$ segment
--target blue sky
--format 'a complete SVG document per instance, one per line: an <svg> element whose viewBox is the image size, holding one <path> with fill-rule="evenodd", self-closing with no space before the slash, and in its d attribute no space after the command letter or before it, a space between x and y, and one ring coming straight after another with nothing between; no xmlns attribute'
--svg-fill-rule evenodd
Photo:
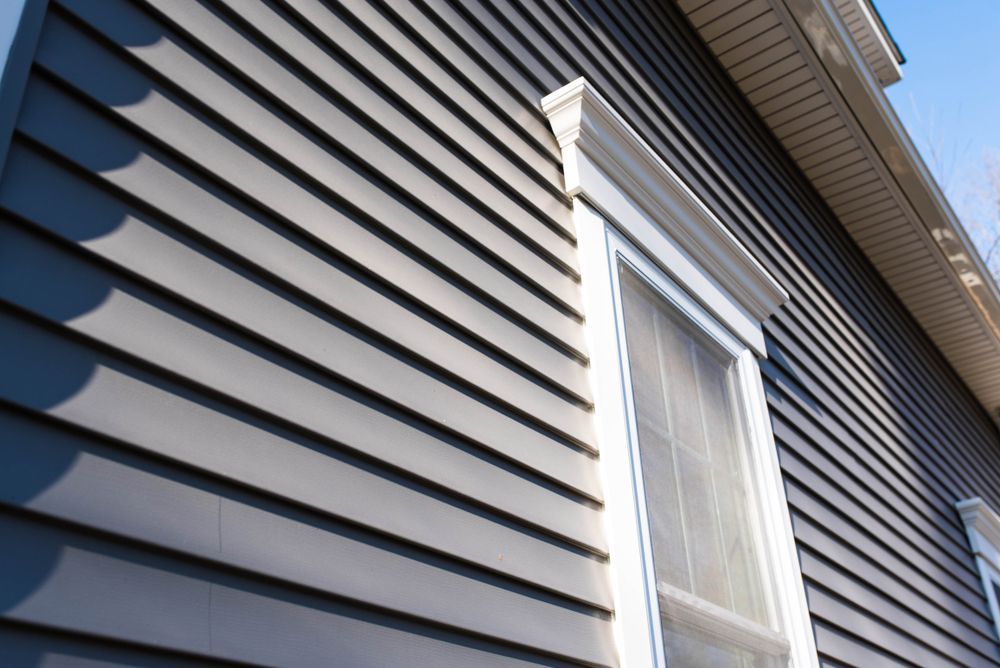
<svg viewBox="0 0 1000 668"><path fill-rule="evenodd" d="M903 80L886 89L888 97L973 238L980 245L999 232L997 204L984 197L989 187L984 155L992 154L1000 168L1000 0L875 0L876 5L908 62L902 66ZM991 265L995 270L1000 264L1000 250Z"/></svg>

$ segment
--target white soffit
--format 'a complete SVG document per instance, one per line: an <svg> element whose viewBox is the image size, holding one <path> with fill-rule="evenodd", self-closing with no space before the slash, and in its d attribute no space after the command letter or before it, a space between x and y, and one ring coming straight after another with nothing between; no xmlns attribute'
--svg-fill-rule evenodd
<svg viewBox="0 0 1000 668"><path fill-rule="evenodd" d="M835 0L836 8L859 50L883 87L889 86L902 78L900 67L900 55L891 42L891 38L878 18L868 0Z"/></svg>
<svg viewBox="0 0 1000 668"><path fill-rule="evenodd" d="M867 0L676 0L728 73L898 296L991 415L1000 422L1000 293L882 91L882 79L874 62L867 58L839 8L868 9ZM878 20L868 12L869 30L878 29L891 58L897 58Z"/></svg>

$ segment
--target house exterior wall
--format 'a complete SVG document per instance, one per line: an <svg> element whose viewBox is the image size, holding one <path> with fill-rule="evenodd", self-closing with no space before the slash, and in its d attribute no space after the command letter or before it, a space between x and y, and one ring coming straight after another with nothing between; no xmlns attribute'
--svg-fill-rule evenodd
<svg viewBox="0 0 1000 668"><path fill-rule="evenodd" d="M51 0L0 184L0 352L2 574L0 653L9 664L49 656L169 664L191 658L306 665L483 665L517 663L614 664L606 551L570 202L562 194L559 152L537 103L543 95L585 75L718 215L792 295L765 327L769 358L761 365L821 662L826 665L993 665L1000 662L986 603L954 502L977 494L1000 509L1000 439L993 425L754 115L677 10L670 3L574 2L287 3Z"/></svg>

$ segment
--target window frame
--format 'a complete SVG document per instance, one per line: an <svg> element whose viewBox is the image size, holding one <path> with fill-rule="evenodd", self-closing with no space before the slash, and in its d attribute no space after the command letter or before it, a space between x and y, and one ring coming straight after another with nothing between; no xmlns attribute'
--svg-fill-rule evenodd
<svg viewBox="0 0 1000 668"><path fill-rule="evenodd" d="M741 402L745 411L751 484L759 526L761 560L770 566L769 606L789 647L789 665L798 668L818 666L812 628L757 359L767 357L761 323L789 297L785 291L742 246L724 225L585 79L578 79L541 100L562 151L566 192L572 196L595 406L595 423L600 451L615 614L615 635L623 666L666 666L660 603L654 571L625 343L617 262L621 256L646 269L642 274L675 305L737 358ZM689 611L695 618L700 612L696 604Z"/></svg>
<svg viewBox="0 0 1000 668"><path fill-rule="evenodd" d="M763 475L757 444L765 441L761 433L763 428L752 415L750 406L761 402L754 379L761 377L754 353L618 231L614 226L606 226L609 258L612 266L612 290L616 311L617 335L627 422L629 457L632 462L635 494L639 505L641 540L644 546L651 544L639 442L639 431L632 387L630 356L625 333L624 304L618 267L620 262L631 270L684 319L721 348L735 362L735 381L736 397L747 441L740 454L746 473L751 506L748 513L751 523L750 532L761 561L767 552L765 532L761 522L760 481ZM661 588L652 569L653 552L649 549L652 594L656 599L661 624L670 616L694 628L720 637L744 649L772 654L784 654L790 651L790 644L784 636L770 629L764 629L750 620L723 622L725 618L739 618L735 613L715 610L716 606L682 590L670 587ZM769 569L761 568L765 605L770 625L779 625L774 576ZM675 609L672 614L665 611L666 604Z"/></svg>
<svg viewBox="0 0 1000 668"><path fill-rule="evenodd" d="M1000 643L1000 604L995 587L1000 588L1000 516L979 496L957 502L956 507L960 513L981 580L983 588L991 614L998 643Z"/></svg>

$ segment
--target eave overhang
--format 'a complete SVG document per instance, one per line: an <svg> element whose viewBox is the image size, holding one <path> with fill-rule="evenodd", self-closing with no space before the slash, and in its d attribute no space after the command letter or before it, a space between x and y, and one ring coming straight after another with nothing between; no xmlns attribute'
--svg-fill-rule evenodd
<svg viewBox="0 0 1000 668"><path fill-rule="evenodd" d="M856 46L876 78L884 88L902 79L901 69L902 57L883 23L869 0L835 0L836 9Z"/></svg>
<svg viewBox="0 0 1000 668"><path fill-rule="evenodd" d="M866 0L680 0L679 5L741 90L920 325L994 419L1000 421L1000 292L881 89L893 79L885 68L888 60L897 66L901 58ZM872 39L867 54L859 41L867 29ZM862 12L852 31L844 18Z"/></svg>

